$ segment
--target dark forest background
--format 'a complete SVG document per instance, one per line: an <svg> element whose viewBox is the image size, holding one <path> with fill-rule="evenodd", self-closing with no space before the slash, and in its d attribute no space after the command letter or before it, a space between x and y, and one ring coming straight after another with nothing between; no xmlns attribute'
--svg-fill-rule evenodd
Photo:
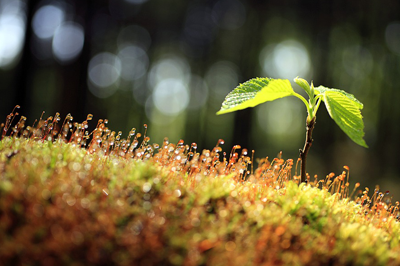
<svg viewBox="0 0 400 266"><path fill-rule="evenodd" d="M370 1L258 1L230 0L200 1L168 0L25 0L0 0L0 117L5 118L17 104L21 106L20 113L28 118L27 125L32 124L45 110L47 117L59 111L64 118L70 112L76 121L83 121L89 113L94 115L93 128L98 119L109 119L109 128L127 135L133 126L140 132L146 122L152 142L159 143L167 136L172 143L182 139L187 143L197 142L199 149L212 149L219 139L225 139L224 150L228 152L236 144L255 152L256 158L277 156L281 150L284 158L296 158L304 143L306 110L302 102L293 97L264 104L255 108L220 116L215 115L227 93L240 83L257 76L292 79L298 75L319 85L346 90L356 96L364 105L365 138L369 149L358 146L349 139L330 118L323 106L319 110L314 135L314 142L309 154L308 173L322 177L332 172L341 173L345 164L350 167L351 188L358 182L373 189L378 183L383 191L389 190L395 199L400 199L400 87L400 2L396 0ZM294 85L297 92L302 92L298 86Z"/></svg>

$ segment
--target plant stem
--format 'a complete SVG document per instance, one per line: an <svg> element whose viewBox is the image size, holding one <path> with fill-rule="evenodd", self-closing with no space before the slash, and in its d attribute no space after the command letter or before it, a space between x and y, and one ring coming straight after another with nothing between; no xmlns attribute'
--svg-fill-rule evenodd
<svg viewBox="0 0 400 266"><path fill-rule="evenodd" d="M307 131L306 133L306 137L305 144L303 150L300 150L301 166L301 182L306 182L306 164L307 156L308 152L311 147L313 139L312 138L312 132L314 128L316 119L316 116L314 116L310 121L309 123L307 120L306 127Z"/></svg>

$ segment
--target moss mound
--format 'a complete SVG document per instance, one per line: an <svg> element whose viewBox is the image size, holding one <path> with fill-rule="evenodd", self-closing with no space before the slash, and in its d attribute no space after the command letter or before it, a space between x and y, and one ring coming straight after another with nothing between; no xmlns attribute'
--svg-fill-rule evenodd
<svg viewBox="0 0 400 266"><path fill-rule="evenodd" d="M0 260L3 265L242 265L400 265L399 203L392 204L387 196L376 188L370 197L368 189L349 194L348 172L344 171L339 175L330 174L325 179L299 184L299 176L292 176L293 161L276 158L271 161L266 158L259 161L257 169L253 169L254 162L240 146L234 146L229 155L221 151L222 140L211 150L197 151L197 144L185 145L183 141L171 145L166 138L162 144L149 144L150 138L132 130L126 139L106 127L107 122L100 119L94 132L87 133L87 125L91 115L82 123L73 123L69 114L60 127L58 114L45 120L40 119L36 127L25 127L25 116L12 127L12 121L16 114L11 113L3 127L0 143Z"/></svg>
<svg viewBox="0 0 400 266"><path fill-rule="evenodd" d="M298 185L292 180L281 181L281 187L272 187L269 182L237 180L234 174L205 173L207 159L199 157L195 164L205 168L193 175L194 159L190 161L192 171L181 172L183 163L177 157L176 148L158 153L169 158L168 164L164 165L153 157L143 160L135 160L97 153L91 154L75 145L58 142L13 138L4 138L0 143L0 256L4 265L400 265L399 225L391 211L385 211L386 205L380 210L373 211L362 204L329 192L326 187L321 189L310 185ZM274 172L270 166L270 176ZM383 201L376 202L383 205Z"/></svg>

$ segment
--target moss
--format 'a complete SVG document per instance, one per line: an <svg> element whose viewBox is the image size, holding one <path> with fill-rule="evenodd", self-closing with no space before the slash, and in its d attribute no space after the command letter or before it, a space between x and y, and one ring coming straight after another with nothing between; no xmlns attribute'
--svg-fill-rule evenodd
<svg viewBox="0 0 400 266"><path fill-rule="evenodd" d="M229 158L219 157L220 147L199 152L182 142L171 144L166 139L162 145L150 145L144 136L142 143L131 150L127 140L117 139L109 132L96 135L100 123L93 134L94 141L82 142L74 130L63 137L46 140L36 134L27 132L11 137L4 137L0 142L0 256L4 265L266 265L400 265L398 205L386 204L375 190L371 198L365 190L350 199L345 171L340 176L329 175L324 179L298 185L299 178L291 175L293 161L262 159L254 172L248 172L251 159L233 151ZM109 136L115 139L110 145Z"/></svg>

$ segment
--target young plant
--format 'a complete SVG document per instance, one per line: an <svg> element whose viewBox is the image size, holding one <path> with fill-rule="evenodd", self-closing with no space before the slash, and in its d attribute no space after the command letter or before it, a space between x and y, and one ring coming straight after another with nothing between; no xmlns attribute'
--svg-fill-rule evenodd
<svg viewBox="0 0 400 266"><path fill-rule="evenodd" d="M294 96L298 98L305 104L308 114L306 121L306 138L304 148L300 149L301 167L301 182L306 182L306 165L307 155L312 143L312 132L314 128L316 120L316 114L320 105L321 101L323 101L330 116L345 133L356 143L364 147L368 147L363 138L364 134L364 124L362 118L361 111L363 104L352 95L342 90L328 88L321 86L315 88L312 82L310 86L307 81L298 77L293 80L304 89L309 97L308 101L301 95L295 92L290 84L289 80L266 78L255 78L241 84L227 95L218 114L223 114L243 109L250 107L254 107L262 103L289 96Z"/></svg>

